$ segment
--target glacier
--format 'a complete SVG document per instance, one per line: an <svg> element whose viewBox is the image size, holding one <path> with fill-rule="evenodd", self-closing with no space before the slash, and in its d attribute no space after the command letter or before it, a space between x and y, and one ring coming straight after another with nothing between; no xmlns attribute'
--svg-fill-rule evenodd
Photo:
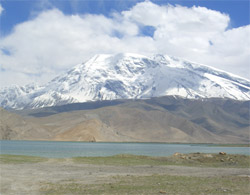
<svg viewBox="0 0 250 195"><path fill-rule="evenodd" d="M77 65L68 71L55 78L46 84L41 86L34 84L23 86L14 85L0 89L0 106L6 109L30 109L46 107L82 102L103 100L126 99L143 99L147 98L174 95L189 99L212 98L216 97L221 98L228 98L238 100L250 100L250 81L235 75L211 67L175 57L157 54L149 57L144 55L129 53L121 53L117 54L102 54L96 55L87 61Z"/></svg>

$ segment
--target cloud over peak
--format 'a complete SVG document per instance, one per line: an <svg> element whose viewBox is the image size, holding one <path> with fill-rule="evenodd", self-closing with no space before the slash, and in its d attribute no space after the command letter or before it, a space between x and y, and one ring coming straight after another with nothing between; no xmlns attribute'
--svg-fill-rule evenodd
<svg viewBox="0 0 250 195"><path fill-rule="evenodd" d="M159 53L178 56L187 59L219 68L245 77L249 77L247 70L249 59L249 26L227 30L231 18L226 14L203 7L190 7L167 5L160 6L149 1L145 1L137 4L130 9L121 12L117 12L108 17L103 15L88 14L82 15L67 15L57 9L53 9L41 12L38 16L33 19L17 25L9 36L0 38L0 71L1 76L0 83L3 85L8 85L16 82L8 79L10 75L14 76L18 84L24 84L33 81L44 82L54 77L59 72L67 69L74 65L86 60L96 54L103 53L131 52L151 55L149 54ZM149 33L145 32L150 29Z"/></svg>

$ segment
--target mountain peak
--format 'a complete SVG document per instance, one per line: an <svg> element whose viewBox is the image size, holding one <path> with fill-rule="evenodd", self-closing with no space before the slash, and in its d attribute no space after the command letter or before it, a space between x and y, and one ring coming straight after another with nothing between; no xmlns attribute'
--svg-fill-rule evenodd
<svg viewBox="0 0 250 195"><path fill-rule="evenodd" d="M102 54L96 55L86 62L77 65L68 71L52 80L46 85L39 87L31 87L25 86L20 88L22 92L18 92L10 87L0 91L0 103L2 107L16 109L45 107L66 104L76 102L81 102L101 100L124 99L135 99L155 97L170 95L176 95L188 98L206 98L215 97L228 98L240 100L250 100L250 81L225 72L210 67L174 57L159 54L149 57L143 55L131 53L119 53L117 54Z"/></svg>

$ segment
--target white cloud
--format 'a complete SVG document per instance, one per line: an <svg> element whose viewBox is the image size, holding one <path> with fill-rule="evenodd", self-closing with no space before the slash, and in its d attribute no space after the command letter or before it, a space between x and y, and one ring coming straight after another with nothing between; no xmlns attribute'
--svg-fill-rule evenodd
<svg viewBox="0 0 250 195"><path fill-rule="evenodd" d="M0 3L0 15L1 15L4 9Z"/></svg>
<svg viewBox="0 0 250 195"><path fill-rule="evenodd" d="M147 1L137 4L129 10L118 13L114 13L110 18L102 15L66 15L56 9L43 12L33 19L17 25L11 34L0 39L0 82L2 86L14 83L19 84L23 84L33 81L45 82L52 78L59 73L89 58L94 54L101 53L133 52L147 54L160 53L182 57L190 60L209 65L249 78L248 66L249 60L249 30L250 26L227 30L230 20L228 15L202 7L195 7L189 8L181 6L160 6ZM146 36L141 33L142 26L152 26L155 30L153 37ZM14 76L15 79L8 79Z"/></svg>

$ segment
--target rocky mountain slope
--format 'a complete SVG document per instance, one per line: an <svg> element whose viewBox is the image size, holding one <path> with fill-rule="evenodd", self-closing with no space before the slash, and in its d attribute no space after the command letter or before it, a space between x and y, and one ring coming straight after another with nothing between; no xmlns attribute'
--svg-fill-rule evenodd
<svg viewBox="0 0 250 195"><path fill-rule="evenodd" d="M171 95L176 95L191 99L209 98L213 97L228 98L239 100L250 100L250 81L216 69L165 55L156 55L151 57L135 54L117 54L115 55L96 55L87 62L77 65L67 72L57 77L48 83L42 86L33 85L31 84L23 87L17 86L8 87L0 90L0 106L7 109L19 109L38 108L62 105L71 103L103 100L126 99L141 99Z"/></svg>
<svg viewBox="0 0 250 195"><path fill-rule="evenodd" d="M0 107L0 140L49 140L51 137L50 133L47 129L36 123L31 122L16 114L9 112L5 110Z"/></svg>
<svg viewBox="0 0 250 195"><path fill-rule="evenodd" d="M250 123L249 118L249 111L250 101L241 101L229 99L214 98L204 99L186 99L175 96L168 96L164 97L159 97L142 100L119 100L78 103L45 108L17 111L16 112L24 117L26 122L30 124L34 124L42 130L41 132L34 128L31 132L29 139L42 139L62 141L84 141L135 142L155 142L210 143L248 143L250 139L249 134ZM15 136L10 137L10 139L23 139L22 131L19 131L19 137Z"/></svg>

